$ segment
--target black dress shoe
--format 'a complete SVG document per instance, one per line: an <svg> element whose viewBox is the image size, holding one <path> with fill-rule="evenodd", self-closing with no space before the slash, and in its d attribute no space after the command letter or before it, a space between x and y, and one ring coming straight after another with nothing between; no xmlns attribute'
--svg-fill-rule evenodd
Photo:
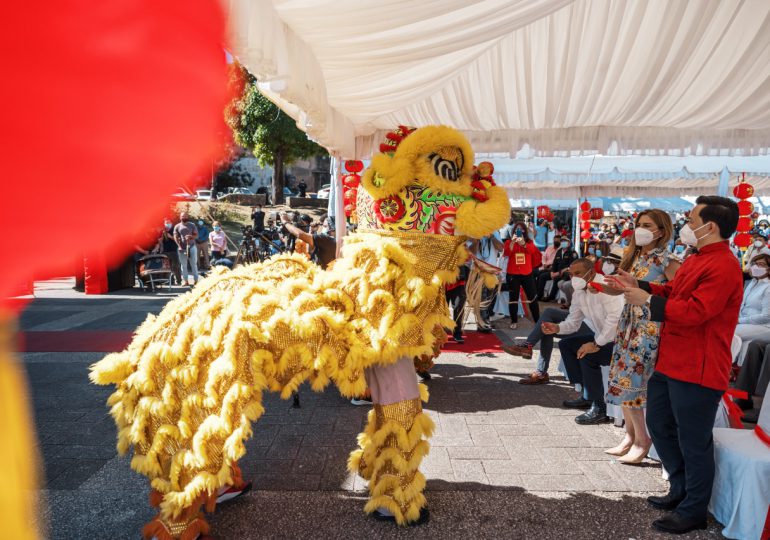
<svg viewBox="0 0 770 540"><path fill-rule="evenodd" d="M567 408L578 409L590 409L592 405L592 401L584 399L581 397L574 400L567 400L563 401L563 406Z"/></svg>
<svg viewBox="0 0 770 540"><path fill-rule="evenodd" d="M575 423L582 425L590 425L610 422L610 418L606 415L606 409L593 405L587 412L575 418Z"/></svg>
<svg viewBox="0 0 770 540"><path fill-rule="evenodd" d="M420 515L416 521L409 522L405 525L410 526L417 526L422 525L426 523L430 520L430 515L429 511L427 507L423 507L420 511ZM385 515L380 513L378 509L371 514L373 518L379 521L386 521L395 522L395 517L391 515Z"/></svg>
<svg viewBox="0 0 770 540"><path fill-rule="evenodd" d="M653 522L652 527L659 531L672 534L684 534L696 530L703 530L707 528L707 518L697 519L687 518L679 515L675 511L667 514L663 517Z"/></svg>
<svg viewBox="0 0 770 540"><path fill-rule="evenodd" d="M657 509L664 510L673 510L680 504L684 497L676 496L671 493L669 493L663 496L651 496L646 499L649 505Z"/></svg>

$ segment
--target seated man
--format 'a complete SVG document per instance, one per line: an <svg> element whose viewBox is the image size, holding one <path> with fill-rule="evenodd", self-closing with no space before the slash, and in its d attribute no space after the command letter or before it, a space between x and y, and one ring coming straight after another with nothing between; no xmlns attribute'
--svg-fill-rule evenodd
<svg viewBox="0 0 770 540"><path fill-rule="evenodd" d="M558 282L570 279L569 268L573 261L577 260L577 254L572 248L569 240L567 236L562 236L559 249L555 254L550 273L544 276L542 275L538 278L542 280L543 289L549 278L554 280L554 284L546 300L552 302L554 301L559 291Z"/></svg>
<svg viewBox="0 0 770 540"><path fill-rule="evenodd" d="M537 292L538 298L544 298L546 284L552 279L551 274L552 266L556 255L561 246L561 236L555 233L552 243L546 248L542 258L542 266L534 272L537 285Z"/></svg>
<svg viewBox="0 0 770 540"><path fill-rule="evenodd" d="M573 308L568 312L558 308L547 308L542 314L535 327L524 341L517 342L510 346L502 346L503 350L511 355L518 356L528 359L532 359L534 346L540 343L540 355L536 370L526 378L520 380L519 383L524 385L543 384L549 381L548 370L554 342L554 333L545 331L546 327L551 329L554 324L558 326L572 315ZM556 337L564 338L568 335L572 337L585 336L591 337L596 333L595 328L589 320L581 319L581 323L574 329L569 324L567 332L563 331L557 332ZM603 259L607 264L605 271L614 272L620 259L614 255L608 255ZM613 306L618 303L622 309L622 301L614 300ZM590 259L580 259L592 265ZM620 311L619 310L614 322L617 323ZM609 339L614 340L614 329ZM572 272L572 265L566 269ZM594 280L600 282L601 276ZM593 294L589 300L594 301Z"/></svg>
<svg viewBox="0 0 770 540"><path fill-rule="evenodd" d="M754 408L753 396L765 396L770 380L770 336L753 340L748 347L744 362L740 370L734 388L747 392L749 400L737 399L734 401L746 412L743 419L748 422L756 423L758 419L759 408Z"/></svg>
<svg viewBox="0 0 770 540"><path fill-rule="evenodd" d="M543 324L543 333L548 334L561 334L567 336L560 340L559 347L570 382L583 386L583 395L574 400L567 400L563 402L564 407L590 410L574 419L579 424L595 424L610 421L607 416L601 367L610 365L618 322L624 305L624 299L599 292L605 282L603 276L595 271L593 261L582 257L569 266L575 291L568 317L559 324L549 323ZM594 333L573 335L583 324L587 325Z"/></svg>

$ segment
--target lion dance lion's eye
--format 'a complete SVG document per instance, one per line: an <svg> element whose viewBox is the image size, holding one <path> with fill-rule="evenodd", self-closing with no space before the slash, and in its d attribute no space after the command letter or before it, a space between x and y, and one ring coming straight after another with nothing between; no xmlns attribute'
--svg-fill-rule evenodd
<svg viewBox="0 0 770 540"><path fill-rule="evenodd" d="M435 174L440 177L447 180L456 181L459 175L457 164L453 161L442 158L439 154L434 153L429 156Z"/></svg>

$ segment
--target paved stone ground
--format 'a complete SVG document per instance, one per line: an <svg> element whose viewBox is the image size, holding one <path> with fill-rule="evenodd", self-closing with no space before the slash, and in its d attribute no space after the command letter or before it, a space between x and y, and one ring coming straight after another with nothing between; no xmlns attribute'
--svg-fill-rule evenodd
<svg viewBox="0 0 770 540"><path fill-rule="evenodd" d="M553 384L535 387L520 386L516 381L531 371L533 363L505 355L445 353L438 359L430 384L431 398L427 410L438 426L422 469L428 478L427 496L432 514L431 522L418 530L400 530L364 517L361 509L365 500L365 481L345 470L346 459L365 420L367 408L352 406L332 388L319 395L303 387L299 410L272 394L266 401L266 413L256 425L241 466L246 476L254 480L255 492L220 508L211 520L218 538L361 537L403 537L418 534L430 537L589 538L658 538L648 525L660 514L644 505L644 497L667 490L659 465L651 460L638 467L624 466L601 451L617 443L623 431L613 426L578 426L574 421L575 412L560 408L561 400L574 396L571 388L557 372L551 372ZM42 494L50 538L138 538L140 527L154 515L147 503L147 480L130 470L128 458L115 456L115 428L104 404L110 390L88 384L87 367L104 353L76 353L25 353L22 358L29 376L46 477ZM21 318L22 330L134 329L149 312L157 313L171 295L115 295L87 298L69 291L67 280L43 289ZM694 538L717 538L721 529L713 520L709 530L690 536ZM504 341L513 336L501 331Z"/></svg>

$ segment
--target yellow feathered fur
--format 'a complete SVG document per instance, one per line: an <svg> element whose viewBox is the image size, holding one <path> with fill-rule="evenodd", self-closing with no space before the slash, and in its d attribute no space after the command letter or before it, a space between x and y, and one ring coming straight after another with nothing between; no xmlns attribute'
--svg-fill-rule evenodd
<svg viewBox="0 0 770 540"><path fill-rule="evenodd" d="M262 415L262 391L278 390L285 399L307 379L317 391L333 381L346 396L358 395L365 390L364 369L375 364L388 364L404 357L417 357L434 352L436 326L452 327L443 296L443 283L456 277L458 264L466 258L461 239L409 233L371 233L353 234L346 243L343 257L327 273L300 256L289 255L230 271L220 271L200 283L194 290L170 302L159 316L147 319L126 351L110 355L91 367L91 381L118 386L108 401L118 428L118 448L122 454L134 446L133 468L151 479L153 488L164 495L160 507L163 518L175 518L201 495L211 493L231 481L231 464L244 456L244 443L251 435L251 424ZM399 433L399 441L413 447L416 441ZM442 252L432 263L419 254Z"/></svg>

